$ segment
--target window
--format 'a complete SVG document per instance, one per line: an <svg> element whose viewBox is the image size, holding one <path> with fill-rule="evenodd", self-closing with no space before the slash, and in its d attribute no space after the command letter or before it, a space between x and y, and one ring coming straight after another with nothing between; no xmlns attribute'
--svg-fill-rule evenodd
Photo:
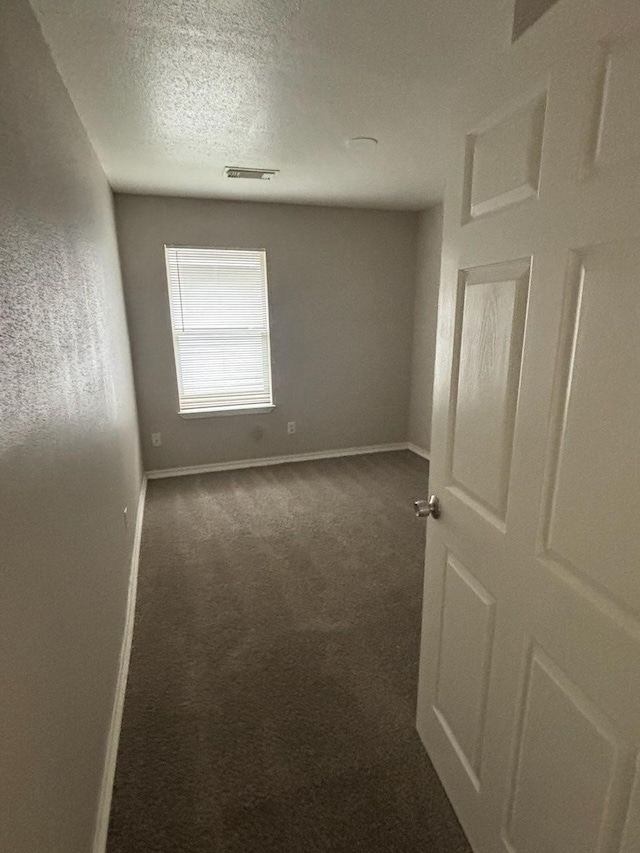
<svg viewBox="0 0 640 853"><path fill-rule="evenodd" d="M186 415L271 408L273 404L271 379L266 260L265 250L220 249L165 246L180 413Z"/></svg>

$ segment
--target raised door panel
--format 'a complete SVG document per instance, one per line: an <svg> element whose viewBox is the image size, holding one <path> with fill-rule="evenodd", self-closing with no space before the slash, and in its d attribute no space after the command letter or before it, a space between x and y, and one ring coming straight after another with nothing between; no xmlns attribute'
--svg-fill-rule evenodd
<svg viewBox="0 0 640 853"><path fill-rule="evenodd" d="M537 196L539 184L546 103L546 94L534 97L524 105L520 105L505 113L498 119L469 136L467 142L466 206L465 218L472 218L497 211L518 202Z"/></svg>
<svg viewBox="0 0 640 853"><path fill-rule="evenodd" d="M617 167L636 159L640 156L640 38L636 36L607 45L603 48L603 60L600 91L597 105L594 147L591 164L595 169Z"/></svg>
<svg viewBox="0 0 640 853"><path fill-rule="evenodd" d="M474 786L479 789L483 728L490 669L495 615L495 601L488 591L455 559L449 555L446 565L438 664L435 713Z"/></svg>
<svg viewBox="0 0 640 853"><path fill-rule="evenodd" d="M522 714L503 839L508 850L514 853L601 853L620 848L620 811L626 808L629 792L629 772L632 754L606 717L539 648L534 647L529 658Z"/></svg>
<svg viewBox="0 0 640 853"><path fill-rule="evenodd" d="M488 510L492 520L500 527L505 521L519 380L530 265L528 260L468 270L461 274L459 293L455 360L457 374L454 386L454 405L451 422L453 432L450 444L450 462L451 478L460 494Z"/></svg>
<svg viewBox="0 0 640 853"><path fill-rule="evenodd" d="M640 372L640 348L637 343L640 326L640 252L634 244L617 243L597 247L574 258L568 275L565 338L557 370L560 381L556 402L555 427L548 464L548 494L543 502L546 512L543 547L546 556L569 571L585 578L618 602L640 614L640 526L636 518L640 499L640 396L638 391Z"/></svg>

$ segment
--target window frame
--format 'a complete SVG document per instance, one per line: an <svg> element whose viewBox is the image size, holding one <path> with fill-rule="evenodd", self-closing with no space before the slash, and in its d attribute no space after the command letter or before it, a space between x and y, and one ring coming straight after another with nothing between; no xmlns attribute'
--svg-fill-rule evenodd
<svg viewBox="0 0 640 853"><path fill-rule="evenodd" d="M268 413L276 408L273 377L273 358L271 346L271 323L269 297L269 287L267 263L267 251L265 247L251 247L209 246L166 243L162 246L164 250L165 272L169 309L173 358L177 397L177 414L184 419L190 419ZM179 367L179 353L177 337L179 331L174 320L174 311L172 295L172 283L170 274L169 253L173 249L181 249L203 251L232 252L236 251L261 253L262 259L262 268L265 296L266 342L268 357L268 373L270 402L245 405L232 404L206 409L190 409L182 407L181 371Z"/></svg>

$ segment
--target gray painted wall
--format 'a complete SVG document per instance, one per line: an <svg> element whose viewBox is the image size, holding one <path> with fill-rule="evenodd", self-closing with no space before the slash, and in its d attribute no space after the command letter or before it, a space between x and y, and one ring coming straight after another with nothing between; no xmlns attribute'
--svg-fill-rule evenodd
<svg viewBox="0 0 640 853"><path fill-rule="evenodd" d="M0 5L0 398L1 669L0 713L1 849L10 853L89 853L91 846L123 630L134 521L141 477L130 362L113 221L111 193L57 72L26 0L4 0ZM124 530L123 506L129 506L130 526Z"/></svg>
<svg viewBox="0 0 640 853"><path fill-rule="evenodd" d="M418 229L417 280L415 299L409 428L409 442L430 451L434 360L435 356L438 300L442 243L442 227L443 209L441 204L421 214Z"/></svg>
<svg viewBox="0 0 640 853"><path fill-rule="evenodd" d="M407 439L415 280L416 214L366 210L116 195L116 213L136 383L145 468L158 469L403 441ZM269 414L189 419L179 417L163 247L165 243L227 247L266 247L267 253L276 410ZM151 432L161 432L163 445L154 449L149 441ZM286 423L295 419L297 434L287 436Z"/></svg>

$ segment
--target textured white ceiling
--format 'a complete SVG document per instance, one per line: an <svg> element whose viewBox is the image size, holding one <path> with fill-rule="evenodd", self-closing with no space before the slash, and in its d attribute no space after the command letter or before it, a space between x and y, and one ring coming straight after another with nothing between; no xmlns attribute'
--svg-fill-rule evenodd
<svg viewBox="0 0 640 853"><path fill-rule="evenodd" d="M485 54L508 48L514 0L31 0L55 60L113 187L120 191L420 209L441 198L447 145L447 106L449 89ZM281 174L271 182L224 179L224 165L277 168ZM373 153L361 154L346 149L346 139L358 135L374 136L381 142Z"/></svg>

